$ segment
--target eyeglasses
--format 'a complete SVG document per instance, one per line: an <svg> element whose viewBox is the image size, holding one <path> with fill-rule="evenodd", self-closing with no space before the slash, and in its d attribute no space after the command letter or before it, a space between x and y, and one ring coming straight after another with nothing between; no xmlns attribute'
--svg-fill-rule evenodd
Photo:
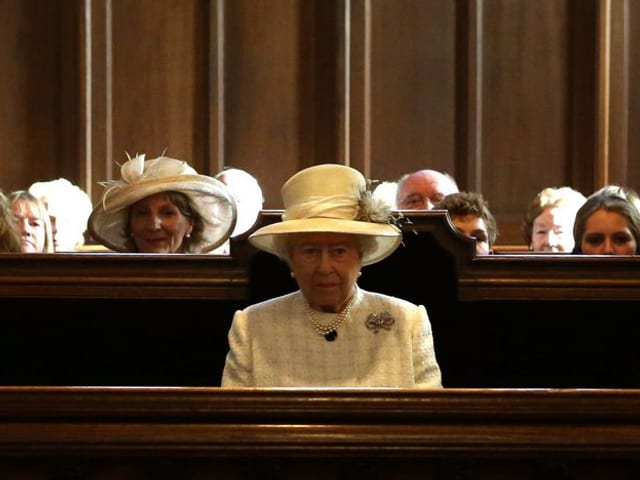
<svg viewBox="0 0 640 480"><path fill-rule="evenodd" d="M433 205L444 199L445 195L440 193L435 193L430 196L426 196L418 194L413 194L403 199L400 203L400 207L403 209L429 209L429 205Z"/></svg>

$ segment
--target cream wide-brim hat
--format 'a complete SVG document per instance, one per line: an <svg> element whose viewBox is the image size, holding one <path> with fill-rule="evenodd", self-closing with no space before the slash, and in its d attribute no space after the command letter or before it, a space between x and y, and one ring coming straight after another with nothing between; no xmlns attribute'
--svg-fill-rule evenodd
<svg viewBox="0 0 640 480"><path fill-rule="evenodd" d="M365 249L362 261L363 266L379 262L395 251L402 241L402 235L400 229L390 222L391 218L388 214L388 206L375 200L367 188L367 181L361 173L353 168L337 164L323 164L310 167L295 174L283 185L281 192L285 210L281 221L262 227L250 235L249 240L255 247L283 258L288 257L287 252L281 251L282 245L277 239L284 235L300 233L316 233L320 232L362 235L372 238L372 248Z"/></svg>
<svg viewBox="0 0 640 480"><path fill-rule="evenodd" d="M106 189L101 200L94 208L88 220L88 231L93 238L110 249L120 252L133 252L131 239L128 234L129 207L138 201L157 193L175 191L186 195L202 219L204 228L201 242L191 245L191 250L203 253L213 250L225 242L229 237L235 226L236 220L236 205L231 193L223 183L211 177L199 174L184 161L162 156L155 159L144 161L144 155L138 155L121 166L122 179L117 181L103 182Z"/></svg>

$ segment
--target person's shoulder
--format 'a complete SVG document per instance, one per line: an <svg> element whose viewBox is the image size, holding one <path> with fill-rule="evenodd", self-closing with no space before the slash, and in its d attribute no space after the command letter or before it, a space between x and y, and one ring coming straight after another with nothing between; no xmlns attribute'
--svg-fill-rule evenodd
<svg viewBox="0 0 640 480"><path fill-rule="evenodd" d="M248 306L245 309L246 312L269 310L282 308L285 304L289 304L296 301L300 295L300 291L296 291L285 294L261 301Z"/></svg>
<svg viewBox="0 0 640 480"><path fill-rule="evenodd" d="M387 306L403 309L414 309L420 306L407 300L397 297L377 292L366 291L361 289L362 301L364 303L368 302L389 305Z"/></svg>

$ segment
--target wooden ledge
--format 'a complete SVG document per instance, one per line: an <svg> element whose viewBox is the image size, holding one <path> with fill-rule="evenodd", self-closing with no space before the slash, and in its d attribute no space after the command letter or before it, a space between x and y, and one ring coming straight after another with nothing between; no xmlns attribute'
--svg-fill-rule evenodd
<svg viewBox="0 0 640 480"><path fill-rule="evenodd" d="M3 387L0 391L0 456L30 456L75 454L175 456L298 456L322 458L328 455L344 458L362 455L391 458L459 456L488 457L541 454L611 457L637 457L640 453L640 390L441 390L433 391L383 390L239 389L201 388L61 388Z"/></svg>

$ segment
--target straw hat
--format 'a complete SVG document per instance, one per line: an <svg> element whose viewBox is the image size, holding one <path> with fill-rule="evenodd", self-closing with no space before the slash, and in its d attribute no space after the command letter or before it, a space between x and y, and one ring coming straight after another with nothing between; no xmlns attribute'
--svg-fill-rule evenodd
<svg viewBox="0 0 640 480"><path fill-rule="evenodd" d="M323 164L310 167L295 174L282 187L281 193L285 209L282 221L262 227L249 236L249 240L255 247L281 257L286 257L288 253L279 250L282 243L275 240L280 236L293 233L328 232L354 234L368 236L375 240L372 247L364 252L362 264L367 265L375 263L390 255L401 243L402 237L400 229L392 223L389 207L383 202L375 200L368 188L368 182L360 172L347 166L336 164Z"/></svg>
<svg viewBox="0 0 640 480"><path fill-rule="evenodd" d="M143 154L130 159L121 166L121 180L101 182L106 189L101 200L94 208L88 220L88 229L93 238L114 251L132 252L132 243L128 234L129 206L142 199L159 192L176 191L186 195L203 220L204 231L201 240L195 245L193 236L190 250L196 252L208 252L225 242L233 231L236 221L236 204L231 194L223 183L211 177L199 174L184 161L162 156L147 161Z"/></svg>

